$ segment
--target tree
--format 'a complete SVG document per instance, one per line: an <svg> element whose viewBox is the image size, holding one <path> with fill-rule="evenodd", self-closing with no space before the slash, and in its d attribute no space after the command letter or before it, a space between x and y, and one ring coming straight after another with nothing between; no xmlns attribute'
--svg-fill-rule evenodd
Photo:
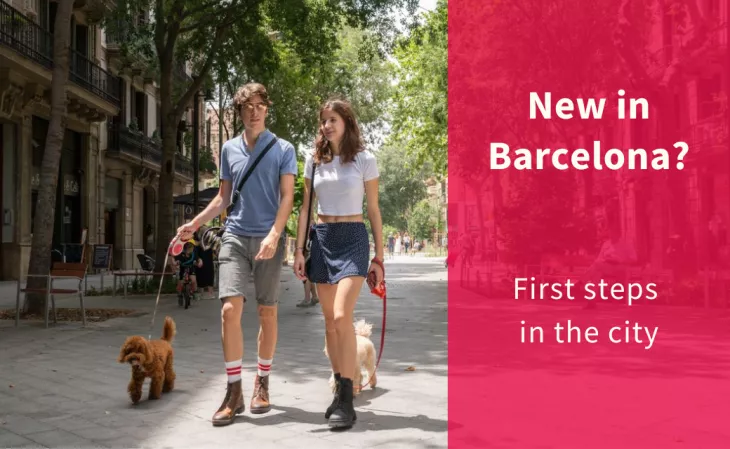
<svg viewBox="0 0 730 449"><path fill-rule="evenodd" d="M529 148L533 154L540 148L581 148L581 139L595 137L604 141L605 145L613 145L603 128L610 120L531 120L529 116L529 92L551 92L555 95L584 98L609 97L607 104L615 104L610 95L617 92L625 78L617 52L611 48L616 24L616 2L609 0L582 2L578 0L556 0L548 4L541 2L494 2L487 8L465 13L459 25L484 24L472 32L453 33L449 57L452 80L449 99L459 111L459 117L449 123L449 140L458 149L449 155L449 182L463 187L476 209L478 224L486 226L488 212L485 207L492 203L496 234L483 228L480 233L491 237L479 241L496 249L497 237L501 240L508 260L521 263L547 252L571 250L581 247L592 249L592 229L587 224L589 213L594 173L569 171L565 175L555 171L536 170L525 172L489 170L489 143L504 142L512 148ZM484 42L489 42L483 50L474 50Z"/></svg>
<svg viewBox="0 0 730 449"><path fill-rule="evenodd" d="M391 141L382 148L377 154L377 158L380 176L379 183L379 202L383 224L391 226L402 232L409 229L409 215L415 206L428 195L424 181L430 176L430 170L426 167L418 165L416 156L410 154L405 150L404 145Z"/></svg>
<svg viewBox="0 0 730 449"><path fill-rule="evenodd" d="M199 168L201 172L206 172L216 174L217 168L211 149L207 146L201 146L200 149Z"/></svg>
<svg viewBox="0 0 730 449"><path fill-rule="evenodd" d="M276 68L277 46L297 56L307 68L325 65L337 47L336 33L343 25L358 26L370 23L382 27L388 22L386 13L394 7L405 4L414 5L414 0L367 0L358 2L314 0L230 0L226 1L194 0L120 0L112 18L105 23L108 28L123 27L129 37L125 41L139 50L137 55L150 56L149 66L157 71L152 73L159 76L162 122L163 157L159 183L157 254L166 254L167 245L174 230L172 191L175 169L175 137L178 124L185 110L205 82L208 86L214 81L228 84L232 62L242 62L246 69L237 73L246 81L253 80L262 81L272 66ZM173 83L173 72L177 64L190 61L194 74L192 82ZM154 11L154 18L147 23L140 23L136 19L140 11ZM164 259L158 257L156 269L161 270ZM274 92L287 93L268 86Z"/></svg>
<svg viewBox="0 0 730 449"><path fill-rule="evenodd" d="M416 240L428 239L429 240L433 238L433 233L438 227L438 215L439 211L430 203L428 199L424 199L417 203L412 212L410 217L408 230Z"/></svg>
<svg viewBox="0 0 730 449"><path fill-rule="evenodd" d="M448 120L447 87L448 83L447 32L447 0L439 0L435 10L426 14L424 23L414 29L409 36L401 41L395 53L397 86L395 90L393 112L394 135L397 140L404 142L409 153L415 155L419 164L430 162L436 174L445 176L447 167L447 128Z"/></svg>
<svg viewBox="0 0 730 449"><path fill-rule="evenodd" d="M67 115L67 100L66 87L69 71L70 24L74 0L59 0L55 23L53 49L53 67L51 85L51 115L41 167L41 178L36 205L37 211L45 211L35 215L28 275L48 275L50 268L57 189L62 144L64 139ZM25 307L28 313L39 314L44 313L44 295L32 294L27 296ZM45 287L45 280L38 278L29 278L28 283L29 287L41 288Z"/></svg>

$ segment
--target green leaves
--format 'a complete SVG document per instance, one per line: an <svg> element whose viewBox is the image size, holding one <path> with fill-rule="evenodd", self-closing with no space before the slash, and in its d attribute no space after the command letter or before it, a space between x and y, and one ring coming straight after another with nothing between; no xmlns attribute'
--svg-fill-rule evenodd
<svg viewBox="0 0 730 449"><path fill-rule="evenodd" d="M408 223L408 230L413 236L417 240L433 238L433 232L436 230L440 231L439 227L443 227L443 223L439 221L439 210L428 199L424 199L417 203L414 208Z"/></svg>
<svg viewBox="0 0 730 449"><path fill-rule="evenodd" d="M440 0L435 11L426 15L425 23L412 31L409 37L403 40L395 52L397 87L395 91L393 112L394 136L397 140L405 142L408 153L414 155L419 163L431 162L436 173L442 175L446 173L447 165L447 127L448 121L447 88L448 75L447 66L447 8L446 1Z"/></svg>
<svg viewBox="0 0 730 449"><path fill-rule="evenodd" d="M391 143L383 147L377 154L378 166L380 175L379 184L379 202L383 223L391 226L402 232L409 229L409 219L416 205L427 196L427 190L424 181L430 174L428 169L420 165L414 156L408 155L402 143Z"/></svg>

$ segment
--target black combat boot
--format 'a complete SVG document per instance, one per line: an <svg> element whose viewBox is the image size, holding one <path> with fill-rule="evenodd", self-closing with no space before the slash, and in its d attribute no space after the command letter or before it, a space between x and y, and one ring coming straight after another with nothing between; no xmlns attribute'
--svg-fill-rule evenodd
<svg viewBox="0 0 730 449"><path fill-rule="evenodd" d="M357 418L354 408L353 399L353 384L351 379L343 378L342 377L340 385L340 395L338 404L329 418L329 427L334 428L342 429L351 427Z"/></svg>
<svg viewBox="0 0 730 449"><path fill-rule="evenodd" d="M334 396L333 400L331 404L327 409L325 413L325 419L329 419L332 414L339 404L341 387L341 376L338 372L334 374L335 384L335 389Z"/></svg>

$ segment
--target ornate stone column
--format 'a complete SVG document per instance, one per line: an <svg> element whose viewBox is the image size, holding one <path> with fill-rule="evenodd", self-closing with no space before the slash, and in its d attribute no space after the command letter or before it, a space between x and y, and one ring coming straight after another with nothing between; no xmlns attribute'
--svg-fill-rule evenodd
<svg viewBox="0 0 730 449"><path fill-rule="evenodd" d="M15 210L17 211L15 234L15 241L18 245L17 264L17 273L13 273L14 277L19 276L26 276L30 257L30 249L32 238L31 220L32 200L31 190L32 178L32 156L33 152L32 141L32 116L28 108L23 112L19 129L19 152L17 160L17 202Z"/></svg>
<svg viewBox="0 0 730 449"><path fill-rule="evenodd" d="M133 269L134 254L132 242L133 228L132 212L133 210L133 195L134 191L132 174L128 171L125 171L123 181L122 192L122 206L120 212L123 214L122 219L123 227L122 231L124 238L124 243L122 248L123 260L121 269Z"/></svg>
<svg viewBox="0 0 730 449"><path fill-rule="evenodd" d="M87 238L87 244L92 245L98 243L99 197L98 181L99 149L98 128L95 126L91 126L91 131L88 137L87 148L84 153L85 157L84 162L84 200L82 204L84 205L84 216L83 220L84 226L88 229Z"/></svg>
<svg viewBox="0 0 730 449"><path fill-rule="evenodd" d="M133 198L132 215L132 246L135 260L137 253L144 253L144 241L143 236L144 232L142 218L144 216L143 205L143 186L136 178L133 183Z"/></svg>

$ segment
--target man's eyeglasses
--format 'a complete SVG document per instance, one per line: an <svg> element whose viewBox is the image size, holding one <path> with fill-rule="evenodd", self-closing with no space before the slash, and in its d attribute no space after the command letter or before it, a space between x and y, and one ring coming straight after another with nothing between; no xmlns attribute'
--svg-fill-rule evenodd
<svg viewBox="0 0 730 449"><path fill-rule="evenodd" d="M244 103L243 105L244 111L248 112L252 112L255 110L254 109L259 112L263 112L267 107L268 106L264 103Z"/></svg>

